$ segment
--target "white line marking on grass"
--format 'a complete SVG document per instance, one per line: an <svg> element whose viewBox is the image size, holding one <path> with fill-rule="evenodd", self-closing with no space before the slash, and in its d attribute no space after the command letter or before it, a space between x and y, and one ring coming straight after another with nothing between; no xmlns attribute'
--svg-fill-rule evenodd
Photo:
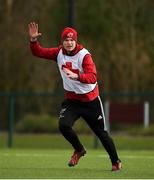
<svg viewBox="0 0 154 180"><path fill-rule="evenodd" d="M139 155L141 156L133 155L121 155L121 157L131 159L137 159L135 158L140 159L140 158L143 159L143 156ZM145 158L148 159L154 159L154 156L150 156L148 155L147 157L147 154ZM98 157L102 158L107 157L109 156L105 155L98 155Z"/></svg>
<svg viewBox="0 0 154 180"><path fill-rule="evenodd" d="M11 156L24 157L32 156L35 157L49 157L52 156L50 157L55 156L64 156L60 154L35 154L21 153L10 154L8 153L4 153L3 156Z"/></svg>
<svg viewBox="0 0 154 180"><path fill-rule="evenodd" d="M65 155L59 153L59 154L54 153L52 154L41 154L37 153L33 154L27 153L12 153L14 154L8 153L4 153L0 155L1 156L9 156L24 157L54 157L59 156L57 157L63 156ZM121 155L121 157L129 159L141 159L144 157L141 155ZM99 155L90 155L90 154L88 155L87 153L86 157L91 157L104 158L108 158L108 155L101 155L103 154ZM154 156L150 155L146 155L146 159L154 159Z"/></svg>

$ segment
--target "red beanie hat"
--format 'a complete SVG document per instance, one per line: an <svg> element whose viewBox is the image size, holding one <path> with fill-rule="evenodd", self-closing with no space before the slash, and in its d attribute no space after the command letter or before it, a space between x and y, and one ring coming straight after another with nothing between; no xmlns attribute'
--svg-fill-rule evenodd
<svg viewBox="0 0 154 180"><path fill-rule="evenodd" d="M61 41L63 41L67 38L71 38L76 41L77 41L77 31L74 29L69 27L65 27L67 28L64 28L63 32L61 34Z"/></svg>

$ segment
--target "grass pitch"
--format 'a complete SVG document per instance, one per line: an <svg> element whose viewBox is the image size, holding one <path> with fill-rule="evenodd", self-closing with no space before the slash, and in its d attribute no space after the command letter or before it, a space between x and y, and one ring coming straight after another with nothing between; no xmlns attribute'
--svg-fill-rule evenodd
<svg viewBox="0 0 154 180"><path fill-rule="evenodd" d="M154 178L154 151L150 151L146 150L137 151L133 150L134 151L122 150L118 151L123 164L123 169L119 172L110 172L111 166L110 161L105 151L97 150L88 150L86 156L82 157L79 163L76 167L68 167L67 164L73 151L69 150L49 150L19 149L11 149L13 150L5 149L0 149L0 178L3 179L9 178L10 179L44 179L48 178L53 179L105 179L109 178L110 179L150 179Z"/></svg>

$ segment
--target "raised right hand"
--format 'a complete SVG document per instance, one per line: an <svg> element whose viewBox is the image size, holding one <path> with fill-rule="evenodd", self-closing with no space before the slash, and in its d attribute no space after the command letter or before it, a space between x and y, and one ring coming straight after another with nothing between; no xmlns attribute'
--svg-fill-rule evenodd
<svg viewBox="0 0 154 180"><path fill-rule="evenodd" d="M38 32L38 24L34 23L36 22L32 22L28 24L29 32L29 34L31 41L36 41L38 37L42 35L42 34Z"/></svg>

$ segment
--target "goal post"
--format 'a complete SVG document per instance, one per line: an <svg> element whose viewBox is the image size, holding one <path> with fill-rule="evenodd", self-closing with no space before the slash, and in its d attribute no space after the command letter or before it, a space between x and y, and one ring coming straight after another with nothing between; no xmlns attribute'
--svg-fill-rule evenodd
<svg viewBox="0 0 154 180"><path fill-rule="evenodd" d="M144 128L148 128L149 127L149 123L150 119L149 116L150 118L149 111L149 102L145 101L147 102L144 102Z"/></svg>

